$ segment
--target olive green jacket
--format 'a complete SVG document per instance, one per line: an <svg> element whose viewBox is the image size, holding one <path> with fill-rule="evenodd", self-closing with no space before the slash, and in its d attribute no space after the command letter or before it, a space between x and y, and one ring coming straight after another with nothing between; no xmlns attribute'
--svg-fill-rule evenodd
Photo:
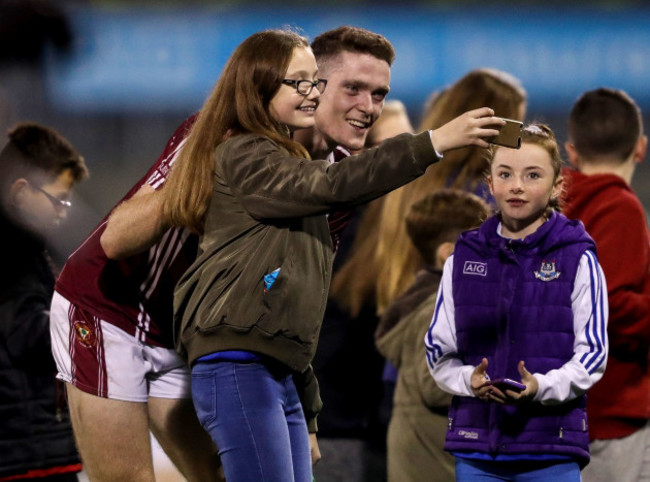
<svg viewBox="0 0 650 482"><path fill-rule="evenodd" d="M428 132L417 135L405 134L385 142L382 146L345 159L337 163L293 157L268 138L253 134L238 135L220 144L216 151L214 187L197 258L178 283L174 296L175 328L179 352L191 363L203 355L223 350L246 350L274 358L301 375L308 370L315 352L330 283L333 254L326 213L343 207L367 202L396 188L423 174L427 167L438 160ZM317 383L308 376L304 385L315 390L314 411L318 411Z"/></svg>

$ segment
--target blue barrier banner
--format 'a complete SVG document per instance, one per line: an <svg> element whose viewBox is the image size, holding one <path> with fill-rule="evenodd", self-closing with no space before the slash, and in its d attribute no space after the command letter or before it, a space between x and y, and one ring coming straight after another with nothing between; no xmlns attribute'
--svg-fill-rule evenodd
<svg viewBox="0 0 650 482"><path fill-rule="evenodd" d="M456 80L470 70L481 67L492 67L508 71L519 78L529 93L531 110L542 111L565 110L583 90L604 86L625 89L644 107L650 106L650 10L549 10L528 8L507 12L507 4L499 4L500 11L467 7L462 10L418 6L403 8L363 5L331 9L326 8L266 7L215 7L102 9L85 5L68 10L76 37L72 55L65 57L49 54L45 61L48 96L56 108L69 111L129 112L140 111L191 111L199 108L215 82L229 55L244 38L257 30L290 26L298 28L310 38L326 30L347 24L357 25L385 35L395 46L397 57L392 69L391 98L398 98L411 106L421 106L430 93Z"/></svg>

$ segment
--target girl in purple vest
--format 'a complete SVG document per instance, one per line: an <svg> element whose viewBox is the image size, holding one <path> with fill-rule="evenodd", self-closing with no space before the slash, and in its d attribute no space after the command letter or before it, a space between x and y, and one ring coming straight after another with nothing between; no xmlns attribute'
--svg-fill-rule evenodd
<svg viewBox="0 0 650 482"><path fill-rule="evenodd" d="M585 408L586 392L604 374L607 351L607 292L604 276L596 258L596 247L581 223L569 220L558 212L563 180L560 174L561 161L554 133L546 125L529 125L521 130L522 146L517 150L494 146L487 180L499 211L478 229L464 233L459 237L454 253L446 262L431 325L425 339L429 367L437 385L455 395L450 408L445 448L456 456L456 480L560 481L580 481L580 469L589 462L587 421Z"/></svg>

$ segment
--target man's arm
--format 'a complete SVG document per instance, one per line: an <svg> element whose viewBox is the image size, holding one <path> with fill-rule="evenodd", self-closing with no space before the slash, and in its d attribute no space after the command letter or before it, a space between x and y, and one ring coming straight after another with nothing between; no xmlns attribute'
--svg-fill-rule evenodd
<svg viewBox="0 0 650 482"><path fill-rule="evenodd" d="M128 199L117 206L111 213L100 239L102 247L109 258L116 259L124 258L144 251L158 242L169 227L162 222L162 197L159 191L176 157L179 153L198 115L196 112L186 119L176 130L168 141L161 155L146 175L144 183L136 192L131 195L135 186L127 195Z"/></svg>
<svg viewBox="0 0 650 482"><path fill-rule="evenodd" d="M153 187L145 183L132 198L118 205L109 217L104 231L100 239L101 244L107 256L112 259L121 259L142 252L158 242L169 227L162 221L162 196L160 190L156 191Z"/></svg>

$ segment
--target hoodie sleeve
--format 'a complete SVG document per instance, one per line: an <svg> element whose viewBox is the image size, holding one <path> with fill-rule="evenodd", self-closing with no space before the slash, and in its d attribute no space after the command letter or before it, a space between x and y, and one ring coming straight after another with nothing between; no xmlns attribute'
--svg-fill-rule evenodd
<svg viewBox="0 0 650 482"><path fill-rule="evenodd" d="M650 347L650 242L645 213L641 205L631 192L626 191L624 196L616 196L616 206L604 212L590 224L591 234L598 246L598 254L607 280L609 295L609 306L611 321L609 332L612 354L622 354L624 358L637 353L647 354Z"/></svg>
<svg viewBox="0 0 650 482"><path fill-rule="evenodd" d="M608 288L610 317L608 329L611 355L623 359L645 359L650 348L650 238L645 210L635 194L625 182L616 176L607 174L586 176L579 173L569 172L569 184L567 204L564 209L568 217L581 219L587 231L596 242L599 261L606 276Z"/></svg>

